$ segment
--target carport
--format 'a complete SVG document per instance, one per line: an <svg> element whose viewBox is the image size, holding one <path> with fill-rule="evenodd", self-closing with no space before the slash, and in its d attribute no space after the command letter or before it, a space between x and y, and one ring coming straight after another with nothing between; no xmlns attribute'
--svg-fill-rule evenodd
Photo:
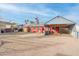
<svg viewBox="0 0 79 59"><path fill-rule="evenodd" d="M57 33L61 34L65 33L63 34L70 34L72 32L74 25L75 27L75 22L72 21L60 16L58 16L54 17L54 18L50 20L45 23L45 28L48 29L44 32L48 32L47 31L52 34L54 33L58 34Z"/></svg>

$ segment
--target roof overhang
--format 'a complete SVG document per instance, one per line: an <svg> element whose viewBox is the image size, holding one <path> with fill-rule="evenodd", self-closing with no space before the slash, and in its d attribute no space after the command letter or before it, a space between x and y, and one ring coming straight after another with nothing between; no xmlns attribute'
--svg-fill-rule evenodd
<svg viewBox="0 0 79 59"><path fill-rule="evenodd" d="M46 22L44 25L57 24L66 24L71 25L72 24L76 24L76 23L72 21L60 16L57 16L52 19Z"/></svg>

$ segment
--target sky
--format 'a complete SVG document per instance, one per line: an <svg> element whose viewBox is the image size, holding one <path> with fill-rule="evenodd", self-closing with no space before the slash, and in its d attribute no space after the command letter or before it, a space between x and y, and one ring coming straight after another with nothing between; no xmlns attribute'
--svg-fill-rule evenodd
<svg viewBox="0 0 79 59"><path fill-rule="evenodd" d="M44 23L49 20L57 16L62 16L77 23L78 25L79 23L79 4L77 3L3 3L5 4L1 3L0 4L0 18L1 18L5 19L0 21L10 21L8 22L13 21L19 24L23 24L25 20L28 20L35 21L35 19L37 16L40 22Z"/></svg>

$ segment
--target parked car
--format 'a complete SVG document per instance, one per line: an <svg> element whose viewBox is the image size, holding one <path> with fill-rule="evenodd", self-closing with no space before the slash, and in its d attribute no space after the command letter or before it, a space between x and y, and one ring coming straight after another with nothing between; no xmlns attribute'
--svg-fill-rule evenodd
<svg viewBox="0 0 79 59"><path fill-rule="evenodd" d="M5 32L14 32L14 30L10 28L6 28L5 30L4 28Z"/></svg>
<svg viewBox="0 0 79 59"><path fill-rule="evenodd" d="M14 32L14 30L10 28L5 28L7 29L1 29L1 33L13 32Z"/></svg>
<svg viewBox="0 0 79 59"><path fill-rule="evenodd" d="M1 29L1 33L4 33L5 32L4 29Z"/></svg>

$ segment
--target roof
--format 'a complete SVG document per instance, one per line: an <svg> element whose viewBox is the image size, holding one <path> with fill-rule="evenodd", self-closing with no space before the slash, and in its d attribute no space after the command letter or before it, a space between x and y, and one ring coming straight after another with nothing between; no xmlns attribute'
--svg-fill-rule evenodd
<svg viewBox="0 0 79 59"><path fill-rule="evenodd" d="M5 21L8 20L1 17L0 18L0 24L4 24L11 25L18 24L14 22Z"/></svg>
<svg viewBox="0 0 79 59"><path fill-rule="evenodd" d="M41 22L38 24L36 22L32 23L24 24L24 27L33 26L33 27L40 26L44 26L44 23Z"/></svg>
<svg viewBox="0 0 79 59"><path fill-rule="evenodd" d="M72 21L65 18L61 16L57 16L52 19L46 22L45 25L48 24L74 24L76 23Z"/></svg>
<svg viewBox="0 0 79 59"><path fill-rule="evenodd" d="M7 24L11 24L13 23L2 21L0 21L0 23Z"/></svg>

